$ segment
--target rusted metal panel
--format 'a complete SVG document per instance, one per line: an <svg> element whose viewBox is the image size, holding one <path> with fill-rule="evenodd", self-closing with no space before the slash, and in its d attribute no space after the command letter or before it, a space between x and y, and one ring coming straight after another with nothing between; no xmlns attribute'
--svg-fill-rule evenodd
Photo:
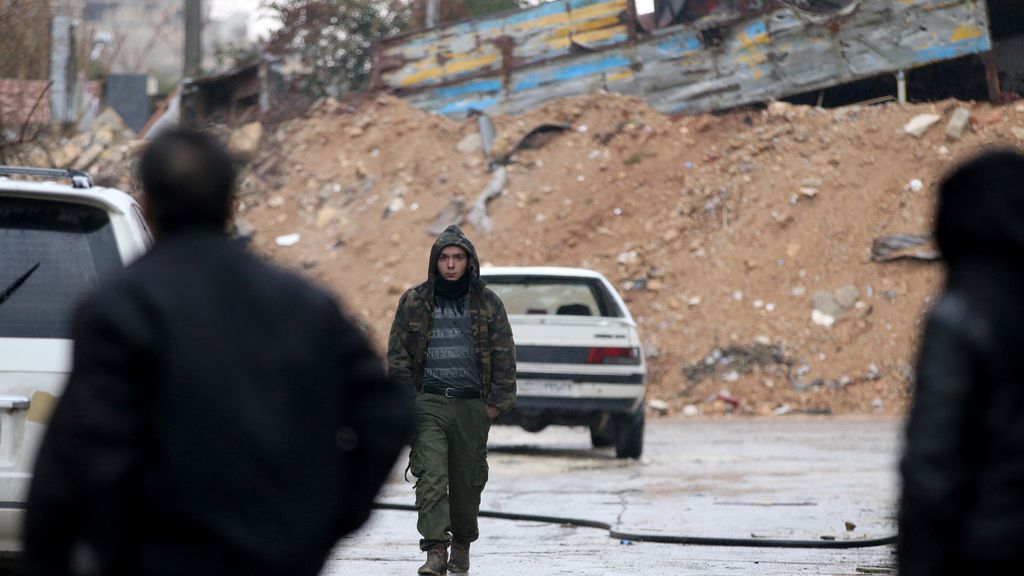
<svg viewBox="0 0 1024 576"><path fill-rule="evenodd" d="M565 0L490 20L477 20L407 38L384 48L387 55L403 54L420 68L408 66L380 75L386 85L420 107L456 116L472 110L515 113L527 110L549 100L604 89L642 96L655 108L666 113L700 112L763 101L990 50L992 46L985 3L977 0L853 0L834 14L799 8L814 5L816 0L739 0L746 11L723 11L652 32L608 34L609 47L585 51L552 42L552 38L580 38L565 23L598 20L593 30L614 30L610 20L599 20L597 14L611 14L612 6L620 9L620 23L630 7L597 0ZM485 54L481 38L487 31L497 31L488 45L497 48L493 38L509 38L492 66L452 70L453 47L465 47L464 54ZM476 34L472 51L466 33ZM440 65L430 68L431 57Z"/></svg>

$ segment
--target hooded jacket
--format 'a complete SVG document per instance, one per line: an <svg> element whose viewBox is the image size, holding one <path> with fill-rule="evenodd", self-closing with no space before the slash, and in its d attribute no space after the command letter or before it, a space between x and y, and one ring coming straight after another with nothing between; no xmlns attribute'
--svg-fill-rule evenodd
<svg viewBox="0 0 1024 576"><path fill-rule="evenodd" d="M1024 375L1024 299L1020 290L1024 283L1024 158L1017 153L989 153L958 170L942 185L935 234L949 272L944 290L928 317L919 352L914 400L907 426L905 452L902 463L903 487L899 519L900 530L899 563L902 576L1015 572L1024 558Z"/></svg>
<svg viewBox="0 0 1024 576"><path fill-rule="evenodd" d="M424 363L434 316L434 281L437 274L437 261L441 251L448 246L458 246L465 250L469 257L465 274L470 275L469 305L475 354L481 382L482 397L486 403L506 412L514 406L516 397L516 370L515 347L511 328L502 302L496 294L485 286L485 282L480 277L480 265L475 248L457 225L448 227L433 244L428 265L428 277L426 281L406 291L400 299L389 337L388 350L388 363L391 377L411 391L419 391L422 386Z"/></svg>

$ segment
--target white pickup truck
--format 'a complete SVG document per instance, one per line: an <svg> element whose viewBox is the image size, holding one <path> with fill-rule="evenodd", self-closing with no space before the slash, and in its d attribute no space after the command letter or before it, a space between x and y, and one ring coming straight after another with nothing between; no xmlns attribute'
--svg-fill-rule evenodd
<svg viewBox="0 0 1024 576"><path fill-rule="evenodd" d="M587 269L548 267L486 267L480 272L488 286L502 299L509 317L516 344L518 397L516 407L500 417L498 423L518 425L528 431L537 432L549 425L588 426L594 447L614 446L618 458L639 458L643 450L646 365L636 326L622 299L608 280L599 273Z"/></svg>

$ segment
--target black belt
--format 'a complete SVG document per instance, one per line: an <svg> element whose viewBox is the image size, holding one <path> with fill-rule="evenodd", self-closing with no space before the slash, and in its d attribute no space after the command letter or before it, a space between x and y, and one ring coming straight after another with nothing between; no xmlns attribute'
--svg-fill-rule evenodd
<svg viewBox="0 0 1024 576"><path fill-rule="evenodd" d="M423 391L427 393L439 395L451 398L466 399L480 399L480 392L471 390L462 390L453 388L433 387L428 387L424 386Z"/></svg>

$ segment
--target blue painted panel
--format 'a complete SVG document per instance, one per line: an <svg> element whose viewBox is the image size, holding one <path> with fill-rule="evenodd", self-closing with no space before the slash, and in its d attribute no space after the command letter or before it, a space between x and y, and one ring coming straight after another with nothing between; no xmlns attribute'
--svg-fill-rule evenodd
<svg viewBox="0 0 1024 576"><path fill-rule="evenodd" d="M950 59L977 53L988 52L992 47L990 39L987 35L973 39L965 40L950 44L944 45L938 45L918 50L914 54L914 61L920 64L924 64L935 61Z"/></svg>
<svg viewBox="0 0 1024 576"><path fill-rule="evenodd" d="M435 93L437 97L447 99L466 95L467 94L478 93L499 92L502 88L502 84L501 79L483 79L437 89Z"/></svg>
<svg viewBox="0 0 1024 576"><path fill-rule="evenodd" d="M491 97L474 100L462 100L447 104L437 110L440 114L451 115L463 114L473 110L482 111L486 110L498 104L500 100L496 97Z"/></svg>
<svg viewBox="0 0 1024 576"><path fill-rule="evenodd" d="M976 0L948 0L895 6L895 0L862 0L857 10L840 20L817 24L784 7L718 26L724 42L712 48L704 47L699 30L686 24L642 36L632 44L625 33L592 43L592 47L613 46L599 52L567 56L568 50L552 43L552 29L566 27L565 22L515 32L515 65L508 79L493 67L465 72L479 76L441 88L412 89L406 98L418 106L456 116L473 109L517 113L552 99L591 92L599 87L642 96L656 109L670 113L697 112L752 103L835 85L992 49L986 6ZM560 0L520 13L479 23L512 27L571 10L605 3L609 0ZM980 37L954 42L942 40L956 37L961 26L975 26L984 31ZM449 43L466 41L447 37ZM436 57L422 52L421 58Z"/></svg>

